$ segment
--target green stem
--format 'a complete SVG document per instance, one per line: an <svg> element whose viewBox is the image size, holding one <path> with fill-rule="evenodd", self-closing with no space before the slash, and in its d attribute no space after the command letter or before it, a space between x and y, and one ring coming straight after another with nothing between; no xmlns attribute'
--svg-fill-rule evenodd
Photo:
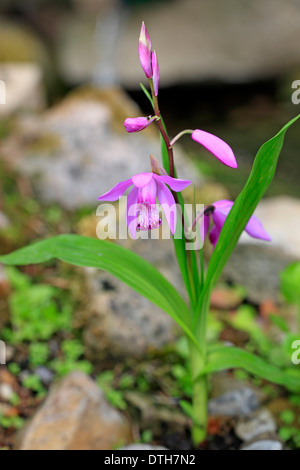
<svg viewBox="0 0 300 470"><path fill-rule="evenodd" d="M193 382L192 397L192 403L194 420L192 428L192 439L195 446L196 447L204 441L206 437L207 431L208 409L207 411L208 395L207 375L200 376L206 362L205 358L194 345L190 343L190 362Z"/></svg>

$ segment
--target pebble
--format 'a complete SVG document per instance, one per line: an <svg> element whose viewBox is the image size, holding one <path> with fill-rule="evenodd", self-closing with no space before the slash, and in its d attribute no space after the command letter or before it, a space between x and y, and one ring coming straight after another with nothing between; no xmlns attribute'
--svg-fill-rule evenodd
<svg viewBox="0 0 300 470"><path fill-rule="evenodd" d="M237 416L246 416L248 415L259 407L259 400L256 393L252 389L248 387L244 387L237 390L233 390L220 396L217 398L209 401L208 407L210 415Z"/></svg>
<svg viewBox="0 0 300 470"><path fill-rule="evenodd" d="M272 415L269 410L265 409L260 409L250 415L240 419L239 420L236 425L235 430L236 435L243 441L251 441L261 434L268 432L275 432L277 427L274 419Z"/></svg>

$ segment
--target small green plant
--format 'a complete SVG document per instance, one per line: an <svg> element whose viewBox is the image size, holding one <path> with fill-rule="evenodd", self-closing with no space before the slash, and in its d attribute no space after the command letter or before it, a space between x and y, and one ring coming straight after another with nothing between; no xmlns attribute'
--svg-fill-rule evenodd
<svg viewBox="0 0 300 470"><path fill-rule="evenodd" d="M47 285L32 284L29 277L14 268L7 268L6 272L9 280L14 290L9 300L9 304L11 316L11 328L5 328L2 333L3 338L9 342L15 344L31 341L35 342L48 340L55 333L62 330L69 331L71 327L71 305L65 302L61 308L59 306L60 292L57 288Z"/></svg>
<svg viewBox="0 0 300 470"><path fill-rule="evenodd" d="M41 365L45 365L49 357L50 352L49 347L46 343L31 343L29 347L29 362L32 367L36 367Z"/></svg>
<svg viewBox="0 0 300 470"><path fill-rule="evenodd" d="M90 362L86 360L80 359L84 352L83 346L79 340L73 339L75 340L67 340L63 341L61 346L62 350L63 356L62 358L55 359L49 363L49 367L56 372L58 376L64 376L71 372L76 370L81 371L87 374L91 374L93 370L93 366Z"/></svg>

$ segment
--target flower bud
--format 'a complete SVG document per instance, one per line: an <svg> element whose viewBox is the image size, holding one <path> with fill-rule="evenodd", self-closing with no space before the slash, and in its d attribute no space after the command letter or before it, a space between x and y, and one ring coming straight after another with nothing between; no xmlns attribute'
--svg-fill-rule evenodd
<svg viewBox="0 0 300 470"><path fill-rule="evenodd" d="M145 23L143 21L142 25L139 40L139 56L140 62L145 74L148 79L152 78L153 74L152 67L152 62L151 41L147 30L145 26Z"/></svg>
<svg viewBox="0 0 300 470"><path fill-rule="evenodd" d="M146 128L153 122L155 118L153 117L148 117L150 118L144 117L139 117L137 118L127 118L124 123L125 128L128 133L140 132Z"/></svg>

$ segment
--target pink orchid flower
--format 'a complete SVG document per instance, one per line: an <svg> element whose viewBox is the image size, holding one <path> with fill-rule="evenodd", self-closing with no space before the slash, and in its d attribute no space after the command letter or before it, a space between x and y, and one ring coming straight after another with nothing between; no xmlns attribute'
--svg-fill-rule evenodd
<svg viewBox="0 0 300 470"><path fill-rule="evenodd" d="M211 219L213 223L211 230L210 228L209 237L210 241L215 248L217 243L222 229L228 215L234 203L233 201L227 200L219 200L206 208L204 212L204 216L202 222L204 225L204 239L209 231L210 223ZM262 224L258 218L253 215L249 220L245 228L245 230L251 237L267 241L271 241L271 237L269 235L265 230Z"/></svg>
<svg viewBox="0 0 300 470"><path fill-rule="evenodd" d="M176 179L166 175L158 175L154 173L142 173L136 175L129 179L119 183L109 191L98 198L98 200L105 201L116 201L121 197L130 186L133 186L127 198L127 205L126 222L133 238L135 238L137 229L142 230L150 230L160 227L161 221L156 203L157 198L163 209L168 223L173 236L175 232L177 220L177 211L174 197L167 185L175 192L179 192L188 186L191 182L187 180Z"/></svg>

